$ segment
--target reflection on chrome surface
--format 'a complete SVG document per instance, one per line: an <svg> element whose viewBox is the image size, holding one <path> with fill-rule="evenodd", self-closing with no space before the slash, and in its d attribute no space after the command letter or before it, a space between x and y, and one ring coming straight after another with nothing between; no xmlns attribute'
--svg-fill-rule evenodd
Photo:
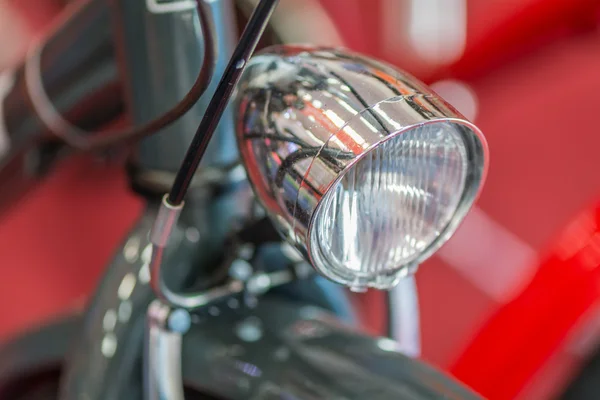
<svg viewBox="0 0 600 400"><path fill-rule="evenodd" d="M302 251L319 271L333 280L353 286L389 288L414 265L428 257L451 235L470 207L481 186L485 172L487 149L481 133L450 105L413 77L384 64L344 50L293 46L271 47L250 61L239 88L237 136L242 156L256 193L282 233Z"/></svg>

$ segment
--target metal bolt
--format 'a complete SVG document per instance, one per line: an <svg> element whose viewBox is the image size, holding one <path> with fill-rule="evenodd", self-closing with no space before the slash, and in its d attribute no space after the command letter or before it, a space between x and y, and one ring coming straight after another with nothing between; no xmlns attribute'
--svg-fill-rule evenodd
<svg viewBox="0 0 600 400"><path fill-rule="evenodd" d="M191 317L188 311L183 309L176 309L171 312L168 319L168 326L170 330L175 332L182 333L186 333L190 329L191 325Z"/></svg>
<svg viewBox="0 0 600 400"><path fill-rule="evenodd" d="M294 269L296 274L298 278L303 279L305 279L309 277L313 274L313 269L311 265L309 263L305 262L301 262L299 263L294 265Z"/></svg>
<svg viewBox="0 0 600 400"><path fill-rule="evenodd" d="M237 309L239 306L239 301L235 298L231 298L227 301L227 305L232 309Z"/></svg>
<svg viewBox="0 0 600 400"><path fill-rule="evenodd" d="M239 257L244 260L250 260L254 254L255 249L254 245L248 243L243 245L239 247L238 253Z"/></svg>
<svg viewBox="0 0 600 400"><path fill-rule="evenodd" d="M244 281L248 280L251 276L253 272L252 266L245 260L240 259L236 259L231 264L229 273L232 278Z"/></svg>
<svg viewBox="0 0 600 400"><path fill-rule="evenodd" d="M263 329L261 320L256 317L250 317L246 319L236 327L236 333L240 339L246 342L255 342L261 339L263 335Z"/></svg>
<svg viewBox="0 0 600 400"><path fill-rule="evenodd" d="M126 261L130 263L135 263L139 256L140 239L136 236L132 236L125 244L123 250L123 254Z"/></svg>
<svg viewBox="0 0 600 400"><path fill-rule="evenodd" d="M271 286L271 280L269 276L265 273L261 273L252 277L252 278L248 280L246 287L247 291L254 295L258 295L266 292Z"/></svg>
<svg viewBox="0 0 600 400"><path fill-rule="evenodd" d="M185 231L185 236L188 241L192 243L198 243L200 239L200 233L198 229L194 227L188 227Z"/></svg>

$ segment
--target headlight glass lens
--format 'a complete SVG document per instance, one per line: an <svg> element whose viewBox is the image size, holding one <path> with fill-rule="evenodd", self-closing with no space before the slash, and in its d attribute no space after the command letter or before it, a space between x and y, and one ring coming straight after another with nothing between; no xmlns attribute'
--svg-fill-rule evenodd
<svg viewBox="0 0 600 400"><path fill-rule="evenodd" d="M453 218L465 189L468 171L467 149L456 125L448 122L422 125L400 134L384 142L369 152L350 168L325 195L314 219L313 239L320 256L341 275L368 279L382 274L394 272L417 259L440 235Z"/></svg>

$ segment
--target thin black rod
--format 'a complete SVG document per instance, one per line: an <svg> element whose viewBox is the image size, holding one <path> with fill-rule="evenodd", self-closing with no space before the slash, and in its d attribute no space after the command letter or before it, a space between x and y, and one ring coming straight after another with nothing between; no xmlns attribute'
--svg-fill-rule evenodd
<svg viewBox="0 0 600 400"><path fill-rule="evenodd" d="M261 0L255 9L243 32L216 90L209 104L177 174L168 197L168 202L175 206L181 204L189 187L191 181L205 152L209 142L214 133L224 111L249 59L254 51L260 38L266 27L271 15L279 0Z"/></svg>

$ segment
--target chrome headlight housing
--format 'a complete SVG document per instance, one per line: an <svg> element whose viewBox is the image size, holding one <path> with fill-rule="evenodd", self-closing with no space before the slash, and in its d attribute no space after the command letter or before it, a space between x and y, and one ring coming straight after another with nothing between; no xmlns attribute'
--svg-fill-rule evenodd
<svg viewBox="0 0 600 400"><path fill-rule="evenodd" d="M446 242L461 222L477 197L485 178L487 163L487 145L480 130L414 77L366 57L342 50L291 46L276 46L268 49L251 60L239 86L237 139L249 178L258 197L284 236L302 252L319 272L333 280L359 290L369 287L388 289Z"/></svg>

